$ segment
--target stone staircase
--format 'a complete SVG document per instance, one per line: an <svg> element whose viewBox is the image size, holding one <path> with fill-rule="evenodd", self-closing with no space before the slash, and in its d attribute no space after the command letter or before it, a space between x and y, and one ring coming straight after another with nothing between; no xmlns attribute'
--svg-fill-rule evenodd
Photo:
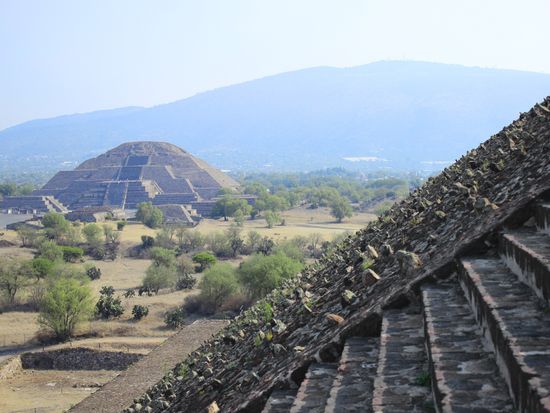
<svg viewBox="0 0 550 413"><path fill-rule="evenodd" d="M263 409L263 413L276 412L378 412L398 413L413 412L524 412L535 413L550 412L550 234L548 230L550 221L550 205L541 203L536 206L536 224L500 232L498 247L479 256L468 256L457 259L457 269L445 280L420 285L418 301L404 308L384 310L380 337L350 337L346 339L340 359L337 363L312 363L298 389L274 390Z"/></svg>

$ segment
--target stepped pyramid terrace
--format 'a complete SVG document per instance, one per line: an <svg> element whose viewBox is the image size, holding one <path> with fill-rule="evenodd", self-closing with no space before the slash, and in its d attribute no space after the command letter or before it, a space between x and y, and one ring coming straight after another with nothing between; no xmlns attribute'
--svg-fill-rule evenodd
<svg viewBox="0 0 550 413"><path fill-rule="evenodd" d="M131 389L132 383L116 379L71 409L75 412L296 412L550 412L550 96L439 174L364 229L349 238L310 267L234 319L226 328L191 352L182 352L179 363L144 394ZM266 317L264 307L270 305L274 316Z"/></svg>
<svg viewBox="0 0 550 413"><path fill-rule="evenodd" d="M52 211L60 212L88 210L106 207L125 209L135 209L139 203L149 201L158 206L176 205L185 207L186 211L182 213L181 208L166 208L167 212L174 211L178 217L185 221L194 222L190 217L195 214L210 215L219 191L223 188L238 189L238 183L230 177L174 145L162 142L132 142L123 144L95 158L85 161L74 170L59 172L39 190L33 192L32 196L7 197L0 205L2 210L12 210L46 212ZM253 197L244 197L253 203Z"/></svg>

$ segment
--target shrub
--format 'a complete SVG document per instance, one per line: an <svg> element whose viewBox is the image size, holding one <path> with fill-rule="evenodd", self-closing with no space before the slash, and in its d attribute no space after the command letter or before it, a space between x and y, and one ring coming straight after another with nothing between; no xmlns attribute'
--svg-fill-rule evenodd
<svg viewBox="0 0 550 413"><path fill-rule="evenodd" d="M100 298L96 304L96 312L98 316L104 319L114 318L118 318L124 313L124 309L122 305L121 301L119 297L114 297L114 288L111 286L104 286L100 291Z"/></svg>
<svg viewBox="0 0 550 413"><path fill-rule="evenodd" d="M38 254L40 258L44 258L49 260L53 262L57 261L61 261L63 258L63 250L53 241L49 240L45 240L38 246Z"/></svg>
<svg viewBox="0 0 550 413"><path fill-rule="evenodd" d="M93 307L91 291L87 285L81 283L77 280L72 278L60 278L50 285L45 292L38 321L41 325L52 331L58 340L65 340L72 336L78 323L89 318L93 311Z"/></svg>
<svg viewBox="0 0 550 413"><path fill-rule="evenodd" d="M271 211L267 211L264 215L266 222L268 228L273 228L274 225L278 222L280 222L281 218L279 214L277 212Z"/></svg>
<svg viewBox="0 0 550 413"><path fill-rule="evenodd" d="M85 252L81 249L83 248L68 246L62 246L61 249L63 254L63 258L65 262L72 262L72 263L76 262L81 259L84 253Z"/></svg>
<svg viewBox="0 0 550 413"><path fill-rule="evenodd" d="M42 223L44 226L47 237L55 240L59 242L63 241L69 231L71 226L69 221L67 221L63 215L57 213L49 212L51 213L46 213L42 219Z"/></svg>
<svg viewBox="0 0 550 413"><path fill-rule="evenodd" d="M171 328L179 328L184 326L185 322L186 314L184 309L181 307L171 311L168 311L165 315L164 321L167 326Z"/></svg>
<svg viewBox="0 0 550 413"><path fill-rule="evenodd" d="M145 225L151 228L157 228L161 226L164 220L163 212L157 207L153 206L151 202L143 202L138 205L138 209L136 215L136 219L140 221Z"/></svg>
<svg viewBox="0 0 550 413"><path fill-rule="evenodd" d="M162 288L170 288L175 286L176 282L175 271L173 267L168 267L152 264L147 270L144 278L142 283L142 287L144 291L152 292L157 293Z"/></svg>
<svg viewBox="0 0 550 413"><path fill-rule="evenodd" d="M176 263L175 251L164 248L158 247L153 247L150 251L149 255L154 265L158 266L171 267L175 267Z"/></svg>
<svg viewBox="0 0 550 413"><path fill-rule="evenodd" d="M141 320L142 318L147 316L149 312L149 308L145 306L139 305L134 305L132 312L133 318L136 320Z"/></svg>
<svg viewBox="0 0 550 413"><path fill-rule="evenodd" d="M142 235L141 238L142 243L142 247L143 249L147 249L153 247L155 242L155 240L153 237L145 235Z"/></svg>
<svg viewBox="0 0 550 413"><path fill-rule="evenodd" d="M135 296L135 290L131 288L129 289L127 289L123 296L127 299L131 298Z"/></svg>
<svg viewBox="0 0 550 413"><path fill-rule="evenodd" d="M86 274L90 279L91 280L97 280L101 278L102 273L100 268L93 266L89 266L86 270Z"/></svg>
<svg viewBox="0 0 550 413"><path fill-rule="evenodd" d="M196 254L192 257L193 262L199 264L198 272L201 272L209 268L214 265L217 261L216 257L212 254L208 252L203 251Z"/></svg>
<svg viewBox="0 0 550 413"><path fill-rule="evenodd" d="M125 221L118 221L117 224L117 229L118 231L122 231L125 227L127 224L127 222Z"/></svg>
<svg viewBox="0 0 550 413"><path fill-rule="evenodd" d="M44 278L50 274L54 267L54 262L46 258L42 258L38 257L40 258L35 258L30 262L34 270L34 274L38 280Z"/></svg>
<svg viewBox="0 0 550 413"><path fill-rule="evenodd" d="M216 257L228 257L232 256L231 247L229 239L225 233L219 232L214 232L209 234L206 238L207 243L209 248Z"/></svg>
<svg viewBox="0 0 550 413"><path fill-rule="evenodd" d="M176 289L178 290L182 290L191 289L195 286L197 279L190 274L182 274L184 275L179 275L177 280L176 283Z"/></svg>
<svg viewBox="0 0 550 413"><path fill-rule="evenodd" d="M201 291L200 296L206 308L208 308L213 312L217 311L225 301L238 290L239 286L235 269L230 264L216 264L205 272L200 284Z"/></svg>
<svg viewBox="0 0 550 413"><path fill-rule="evenodd" d="M239 278L242 283L251 297L256 299L264 296L272 290L280 285L283 280L292 277L302 269L303 265L299 262L292 259L280 252L273 255L267 256L259 254L254 255L242 263L239 269Z"/></svg>

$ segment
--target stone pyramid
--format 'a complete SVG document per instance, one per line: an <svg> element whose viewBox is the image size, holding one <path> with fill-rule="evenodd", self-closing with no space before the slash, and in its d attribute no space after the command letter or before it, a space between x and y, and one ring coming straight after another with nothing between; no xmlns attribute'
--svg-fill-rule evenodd
<svg viewBox="0 0 550 413"><path fill-rule="evenodd" d="M161 142L129 142L121 145L95 158L85 161L74 170L58 172L41 190L36 191L35 195L52 195L70 209L75 209L102 206L110 206L131 209L141 202L150 201L157 205L198 203L213 199L222 188L238 188L238 183L228 176L173 144Z"/></svg>

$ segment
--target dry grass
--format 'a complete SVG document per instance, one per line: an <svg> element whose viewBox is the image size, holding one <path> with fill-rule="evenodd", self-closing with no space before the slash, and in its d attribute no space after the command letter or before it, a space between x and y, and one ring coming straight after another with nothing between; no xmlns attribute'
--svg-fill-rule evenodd
<svg viewBox="0 0 550 413"><path fill-rule="evenodd" d="M118 374L118 372L105 370L93 371L50 371L24 370L8 380L2 381L0 388L0 412L19 412L58 413L66 410L90 394L96 391L97 387L89 387L90 385L105 384Z"/></svg>
<svg viewBox="0 0 550 413"><path fill-rule="evenodd" d="M96 320L83 324L77 332L84 337L73 343L66 343L53 347L76 346L147 353L175 332L166 328L163 321L165 312L182 304L186 296L197 294L198 290L188 291L161 291L160 295L146 296L136 296L128 299L122 298L125 309L123 316L115 320ZM95 390L84 385L92 383L105 383L113 378L118 372L106 371L39 371L27 370L0 384L0 411L24 411L57 412L67 409ZM335 223L327 208L313 210L296 208L282 214L286 224L269 229L263 219L247 220L242 228L244 233L253 230L278 240L288 239L298 235L305 236L316 233L328 241L338 234L347 231L354 232L365 226L374 216L370 214L358 214L343 223ZM87 260L101 269L103 277L90 283L94 293L98 295L102 286L112 285L120 296L129 288L137 289L140 285L150 261L142 259L120 258L111 262ZM7 312L0 315L0 346L12 346L27 341L38 332L37 313L29 312ZM142 235L154 236L157 232L140 224L128 224L121 233L121 249L124 255L127 250L140 243ZM228 228L233 223L221 220L205 219L194 229L206 234ZM18 247L0 248L0 256L32 258L32 251ZM136 304L149 306L149 315L137 323L132 320L131 309ZM19 244L16 232L5 230L2 238ZM238 265L242 258L229 261L232 265ZM117 223L106 223L114 227Z"/></svg>

